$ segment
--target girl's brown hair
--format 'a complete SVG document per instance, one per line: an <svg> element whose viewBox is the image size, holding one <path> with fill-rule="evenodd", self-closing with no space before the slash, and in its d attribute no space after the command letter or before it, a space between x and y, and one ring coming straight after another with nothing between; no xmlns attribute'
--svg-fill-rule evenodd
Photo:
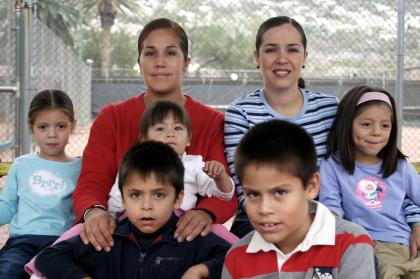
<svg viewBox="0 0 420 279"><path fill-rule="evenodd" d="M31 102L28 114L28 125L30 130L32 131L32 127L36 119L37 114L41 111L48 109L55 108L60 110L69 116L72 123L75 120L74 115L74 111L73 104L69 96L64 92L60 90L54 89L48 89L39 92L34 96Z"/></svg>
<svg viewBox="0 0 420 279"><path fill-rule="evenodd" d="M149 127L154 125L158 123L162 123L167 117L172 116L177 123L182 123L186 128L189 136L191 139L191 123L188 115L184 109L176 103L169 101L157 101L148 108L143 114L141 119L140 128L140 133L142 138L147 138L147 134Z"/></svg>
<svg viewBox="0 0 420 279"><path fill-rule="evenodd" d="M407 158L397 147L397 132L398 130L396 114L395 102L391 94L383 89L367 86L356 86L348 91L341 100L339 104L336 117L333 123L327 138L327 151L326 158L333 156L338 159L343 168L350 174L354 174L355 164L355 147L352 138L353 129L352 128L354 118L359 114L362 109L372 105L385 104L385 102L378 100L373 100L358 104L359 99L367 92L381 92L387 95L392 105L391 130L390 136L388 142L384 148L379 152L378 156L382 161L381 172L384 178L388 177L396 171L398 160Z"/></svg>

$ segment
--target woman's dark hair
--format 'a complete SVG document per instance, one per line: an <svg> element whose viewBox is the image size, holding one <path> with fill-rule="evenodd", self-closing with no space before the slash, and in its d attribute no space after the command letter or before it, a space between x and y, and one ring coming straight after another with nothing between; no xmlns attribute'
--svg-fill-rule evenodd
<svg viewBox="0 0 420 279"><path fill-rule="evenodd" d="M143 46L144 41L151 32L158 29L168 29L172 30L179 39L181 49L184 57L184 61L188 61L188 37L184 29L176 22L172 20L165 18L159 18L151 21L146 24L142 30L138 38L138 61L139 61Z"/></svg>
<svg viewBox="0 0 420 279"><path fill-rule="evenodd" d="M153 173L158 182L175 188L175 198L177 198L179 194L184 188L184 167L180 158L173 148L166 144L155 141L146 141L135 145L129 149L122 159L119 171L118 186L121 193L123 193L123 189L127 183L127 182L133 175L137 175L144 179L150 178Z"/></svg>
<svg viewBox="0 0 420 279"><path fill-rule="evenodd" d="M301 25L294 19L287 16L276 16L278 17L273 17L268 19L261 24L257 32L256 39L256 50L257 56L262 42L262 38L265 32L274 27L280 26L286 24L290 24L299 32L304 49L306 52L307 45L307 41L305 33Z"/></svg>
<svg viewBox="0 0 420 279"><path fill-rule="evenodd" d="M302 77L299 77L298 80L298 87L302 89L305 89L306 86L305 81Z"/></svg>
<svg viewBox="0 0 420 279"><path fill-rule="evenodd" d="M49 89L38 92L32 99L29 109L28 116L28 125L31 131L37 115L41 111L53 108L60 110L69 116L71 122L74 122L74 110L72 101L68 95L64 92L60 90L54 89Z"/></svg>
<svg viewBox="0 0 420 279"><path fill-rule="evenodd" d="M235 169L238 179L242 184L246 168L251 165L264 166L272 166L276 168L280 171L285 171L300 179L305 190L309 181L313 175L317 170L317 160L315 146L312 137L299 125L287 121L275 119L260 123L251 128L244 136L241 140L236 150L235 157Z"/></svg>
<svg viewBox="0 0 420 279"><path fill-rule="evenodd" d="M340 160L341 165L348 173L353 174L355 167L355 147L352 138L353 128L353 119L359 114L361 110L372 105L387 104L380 100L373 100L364 102L358 105L359 100L366 92L381 92L387 95L390 101L392 106L391 110L392 114L391 120L392 124L390 136L388 142L384 148L379 152L378 156L382 161L381 172L384 178L389 176L396 171L397 165L399 159L404 159L407 157L397 148L397 136L398 128L396 114L395 102L391 94L383 89L367 86L356 86L348 91L341 100L339 104L336 117L333 123L327 138L327 149L326 158L333 156Z"/></svg>
<svg viewBox="0 0 420 279"><path fill-rule="evenodd" d="M142 137L147 136L148 129L152 126L158 123L162 123L167 117L171 116L174 118L175 122L183 124L187 129L188 134L191 139L191 123L188 115L184 109L176 103L169 101L157 101L150 106L143 114L141 118L140 125L140 133Z"/></svg>

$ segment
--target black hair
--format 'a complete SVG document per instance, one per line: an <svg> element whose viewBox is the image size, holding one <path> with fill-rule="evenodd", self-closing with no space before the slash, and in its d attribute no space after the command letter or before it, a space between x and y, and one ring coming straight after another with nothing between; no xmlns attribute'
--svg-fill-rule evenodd
<svg viewBox="0 0 420 279"><path fill-rule="evenodd" d="M282 171L286 171L299 178L306 189L309 181L313 175L317 170L317 162L315 146L312 138L300 125L285 121L276 119L261 123L256 125L249 130L241 140L236 150L235 159L235 168L238 179L242 183L245 169L250 165L266 165L273 166Z"/></svg>
<svg viewBox="0 0 420 279"><path fill-rule="evenodd" d="M184 57L184 61L188 61L188 37L184 29L176 22L172 20L165 18L159 18L151 21L146 24L142 30L138 38L138 61L140 60L140 56L143 48L143 43L149 34L154 31L160 29L169 29L173 31L179 39L181 49Z"/></svg>
<svg viewBox="0 0 420 279"><path fill-rule="evenodd" d="M155 141L146 141L135 145L129 149L122 159L119 171L118 187L121 193L123 193L123 189L131 175L137 175L142 178L147 179L153 174L159 183L165 184L175 188L176 198L184 188L184 167L178 155L169 145Z"/></svg>
<svg viewBox="0 0 420 279"><path fill-rule="evenodd" d="M381 92L387 95L390 101L392 106L391 110L392 114L391 120L392 124L390 136L388 142L384 148L379 152L378 156L382 161L381 172L384 178L388 177L396 170L399 159L404 159L407 157L397 148L397 140L398 126L395 102L391 94L381 88L377 88L368 86L356 86L348 91L343 97L338 106L336 118L334 120L327 138L327 152L325 157L335 156L340 159L340 164L348 173L353 174L355 167L355 147L352 139L353 127L353 119L359 114L361 110L372 105L387 104L379 100L371 100L357 105L360 98L367 92Z"/></svg>
<svg viewBox="0 0 420 279"><path fill-rule="evenodd" d="M157 101L147 108L147 110L143 114L141 118L140 125L140 132L141 136L147 139L147 135L148 129L152 126L163 122L167 117L172 116L177 123L183 124L186 128L190 138L191 138L191 123L188 115L184 109L176 103L169 101Z"/></svg>
<svg viewBox="0 0 420 279"><path fill-rule="evenodd" d="M299 77L298 80L298 87L302 89L305 89L306 85L305 80L301 77Z"/></svg>
<svg viewBox="0 0 420 279"><path fill-rule="evenodd" d="M64 92L60 90L56 89L47 89L39 92L35 95L31 101L28 113L28 125L30 130L32 131L32 127L36 119L37 114L41 111L54 108L58 109L69 116L71 122L74 122L75 118L74 117L74 110L72 101L68 95Z"/></svg>
<svg viewBox="0 0 420 279"><path fill-rule="evenodd" d="M276 16L278 17L273 17L266 20L261 24L257 32L255 45L256 43L256 50L257 56L262 42L262 38L265 32L274 27L280 26L286 24L290 24L299 32L304 49L306 52L307 45L307 41L305 33L301 25L294 19L287 16Z"/></svg>

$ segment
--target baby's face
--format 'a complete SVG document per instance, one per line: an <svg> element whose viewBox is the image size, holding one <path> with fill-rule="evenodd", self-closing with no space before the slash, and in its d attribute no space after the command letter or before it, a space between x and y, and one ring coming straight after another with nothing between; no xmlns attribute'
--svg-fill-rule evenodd
<svg viewBox="0 0 420 279"><path fill-rule="evenodd" d="M186 147L190 145L190 139L189 132L187 128L184 124L174 121L176 120L171 116L169 116L160 123L158 123L149 127L146 138L148 140L160 141L169 145L180 155L185 151Z"/></svg>

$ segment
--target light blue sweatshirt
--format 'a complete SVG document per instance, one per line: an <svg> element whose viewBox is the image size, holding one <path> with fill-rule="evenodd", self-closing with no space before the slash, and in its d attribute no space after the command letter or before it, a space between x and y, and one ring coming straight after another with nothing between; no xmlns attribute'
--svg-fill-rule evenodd
<svg viewBox="0 0 420 279"><path fill-rule="evenodd" d="M322 161L320 167L321 181L319 201L325 204L328 208L339 216L359 224L367 230L371 236L373 240L377 240L398 243L409 245L410 228L405 219L403 211L404 198L407 196L412 200L415 205L420 206L420 177L412 165L405 160L399 160L397 170L387 178L383 178L380 172L382 161L373 165L360 164L356 163L355 166L354 174L350 175L333 156Z"/></svg>
<svg viewBox="0 0 420 279"><path fill-rule="evenodd" d="M79 176L81 167L81 159L78 158L71 162L58 162L44 159L35 153L33 154L23 155L15 160L8 174L6 183L0 196L0 225L9 223L9 232L11 236L26 234L59 236L69 228L75 220L75 215L72 208L72 199L71 195L76 185L77 180Z"/></svg>

